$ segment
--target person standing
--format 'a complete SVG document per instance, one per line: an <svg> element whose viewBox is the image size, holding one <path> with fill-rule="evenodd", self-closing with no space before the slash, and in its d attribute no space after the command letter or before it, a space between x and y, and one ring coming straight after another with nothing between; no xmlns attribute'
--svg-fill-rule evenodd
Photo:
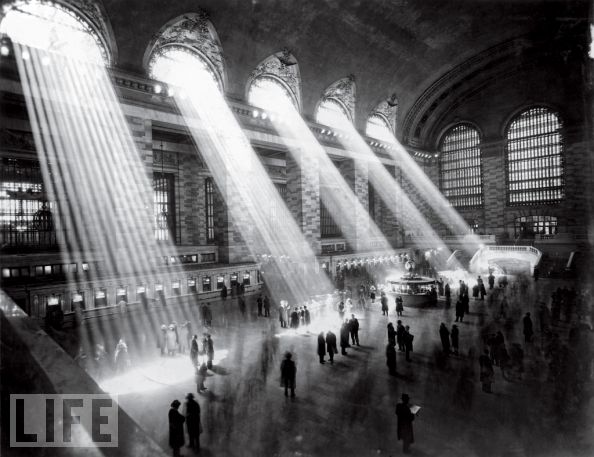
<svg viewBox="0 0 594 457"><path fill-rule="evenodd" d="M202 431L201 420L201 411L198 402L196 402L192 393L188 393L186 397L186 402L184 406L185 412L185 419L189 440L188 447L193 448L198 452L200 449L200 435Z"/></svg>
<svg viewBox="0 0 594 457"><path fill-rule="evenodd" d="M405 350L405 337L404 339L405 332L405 328L403 325L401 320L397 320L396 337L399 351L402 352Z"/></svg>
<svg viewBox="0 0 594 457"><path fill-rule="evenodd" d="M350 347L349 340L349 329L348 322L345 320L342 325L340 331L340 338L341 354L343 355L347 355L346 348Z"/></svg>
<svg viewBox="0 0 594 457"><path fill-rule="evenodd" d="M402 316L403 314L403 300L401 296L397 294L396 299L396 310L397 316Z"/></svg>
<svg viewBox="0 0 594 457"><path fill-rule="evenodd" d="M331 364L333 364L334 357L335 356L333 355L338 353L336 336L332 331L328 331L326 334L326 342L327 350L329 358Z"/></svg>
<svg viewBox="0 0 594 457"><path fill-rule="evenodd" d="M409 453L411 444L414 443L414 435L412 422L414 421L415 415L411 412L409 402L410 398L406 393L401 395L402 402L396 405L397 427L397 438L403 442L403 453Z"/></svg>
<svg viewBox="0 0 594 457"><path fill-rule="evenodd" d="M415 336L410 333L410 328L409 326L405 326L405 331L403 337L406 357L406 361L410 362L412 361L410 355L410 354L413 350L413 343L414 337Z"/></svg>
<svg viewBox="0 0 594 457"><path fill-rule="evenodd" d="M228 290L225 284L222 285L220 296L221 294L221 298L224 302L227 298L228 294Z"/></svg>
<svg viewBox="0 0 594 457"><path fill-rule="evenodd" d="M392 323L391 322L387 324L387 330L388 342L393 342L395 346L396 344L396 331L395 331Z"/></svg>
<svg viewBox="0 0 594 457"><path fill-rule="evenodd" d="M197 368L198 364L199 346L198 347L197 335L193 335L190 345L190 359L194 367Z"/></svg>
<svg viewBox="0 0 594 457"><path fill-rule="evenodd" d="M450 336L451 341L451 345L453 349L454 354L457 355L459 354L459 331L458 326L454 324L451 329Z"/></svg>
<svg viewBox="0 0 594 457"><path fill-rule="evenodd" d="M446 283L444 287L445 303L446 308L449 308L451 305L451 291L449 283Z"/></svg>
<svg viewBox="0 0 594 457"><path fill-rule="evenodd" d="M196 370L195 375L195 379L197 386L197 392L200 394L203 390L207 390L207 389L204 384L207 374L207 367L206 363L203 362Z"/></svg>
<svg viewBox="0 0 594 457"><path fill-rule="evenodd" d="M270 317L270 300L268 296L266 295L265 294L263 301L264 313L264 317Z"/></svg>
<svg viewBox="0 0 594 457"><path fill-rule="evenodd" d="M492 384L494 375L494 371L493 366L489 353L488 349L485 349L484 353L479 357L480 373L480 380L482 384L482 391L488 393L492 393Z"/></svg>
<svg viewBox="0 0 594 457"><path fill-rule="evenodd" d="M263 315L263 302L262 295L259 295L257 299L257 303L258 317L264 316Z"/></svg>
<svg viewBox="0 0 594 457"><path fill-rule="evenodd" d="M390 375L396 375L397 373L396 369L397 365L396 359L396 355L395 342L389 341L386 347L386 364L388 367Z"/></svg>
<svg viewBox="0 0 594 457"><path fill-rule="evenodd" d="M288 390L291 389L291 397L295 398L296 371L296 366L292 358L292 354L289 352L287 352L281 364L280 371L281 369L281 386L284 387L284 392L285 396L288 396Z"/></svg>
<svg viewBox="0 0 594 457"><path fill-rule="evenodd" d="M382 292L380 300L381 305L382 315L383 315L387 316L389 308L388 307L388 299L384 292Z"/></svg>
<svg viewBox="0 0 594 457"><path fill-rule="evenodd" d="M533 334L534 334L533 329L533 324L529 313L528 311L523 319L523 331L525 338L525 342L529 344L532 340Z"/></svg>
<svg viewBox="0 0 594 457"><path fill-rule="evenodd" d="M463 303L459 298L456 303L455 308L456 317L455 322L463 322L463 320L465 312L465 307Z"/></svg>
<svg viewBox="0 0 594 457"><path fill-rule="evenodd" d="M304 322L306 327L308 327L311 323L311 317L309 309L308 310L307 306L304 306Z"/></svg>
<svg viewBox="0 0 594 457"><path fill-rule="evenodd" d="M352 344L355 345L360 346L359 341L358 333L359 329L359 322L357 318L352 313L352 317L349 323L349 327L351 339Z"/></svg>
<svg viewBox="0 0 594 457"><path fill-rule="evenodd" d="M299 314L298 309L296 306L291 314L291 328L294 328L292 329L297 330L299 326Z"/></svg>
<svg viewBox="0 0 594 457"><path fill-rule="evenodd" d="M326 353L326 341L324 337L324 333L320 332L318 336L318 342L317 351L319 358L319 363L321 364L325 364L324 358Z"/></svg>
<svg viewBox="0 0 594 457"><path fill-rule="evenodd" d="M494 288L495 278L491 271L488 277L489 289L492 290Z"/></svg>
<svg viewBox="0 0 594 457"><path fill-rule="evenodd" d="M173 456L176 457L180 456L180 449L185 443L185 439L183 426L185 419L183 415L178 410L181 403L176 399L171 403L168 415L169 423L169 444L173 451Z"/></svg>
<svg viewBox="0 0 594 457"><path fill-rule="evenodd" d="M279 317L279 321L282 329L287 327L287 323L285 319L285 312L284 305L281 303L278 308Z"/></svg>
<svg viewBox="0 0 594 457"><path fill-rule="evenodd" d="M213 366L214 354L214 344L210 334L206 334L206 343L205 347L207 358L207 368L212 370Z"/></svg>
<svg viewBox="0 0 594 457"><path fill-rule="evenodd" d="M445 324L446 323L441 323L439 330L440 338L441 340L443 353L447 356L450 352L450 333Z"/></svg>

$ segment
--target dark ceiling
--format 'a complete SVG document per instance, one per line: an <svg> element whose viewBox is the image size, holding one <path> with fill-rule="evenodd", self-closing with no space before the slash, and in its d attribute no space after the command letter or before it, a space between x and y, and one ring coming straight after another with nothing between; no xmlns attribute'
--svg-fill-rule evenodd
<svg viewBox="0 0 594 457"><path fill-rule="evenodd" d="M473 56L491 47L518 36L539 37L539 43L553 40L557 29L564 24L588 20L588 1L550 0L292 0L124 0L102 0L112 25L118 48L118 67L143 74L142 61L145 50L152 36L168 21L183 14L201 9L207 12L221 40L226 61L230 96L243 98L248 75L257 64L269 55L287 46L297 58L302 76L304 114L310 117L323 90L334 81L351 73L355 75L357 84L357 118L359 125L373 107L395 91L400 101L401 113L406 111L432 82Z"/></svg>

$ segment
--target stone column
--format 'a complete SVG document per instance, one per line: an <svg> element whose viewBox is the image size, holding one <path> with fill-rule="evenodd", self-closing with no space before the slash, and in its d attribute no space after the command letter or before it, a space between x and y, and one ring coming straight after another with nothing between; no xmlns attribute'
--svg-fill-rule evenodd
<svg viewBox="0 0 594 457"><path fill-rule="evenodd" d="M306 160L306 155L295 152L286 154L287 194L287 205L297 224L301 230L306 240L310 245L314 253L319 254L321 249L320 236L320 201L319 170L318 163Z"/></svg>

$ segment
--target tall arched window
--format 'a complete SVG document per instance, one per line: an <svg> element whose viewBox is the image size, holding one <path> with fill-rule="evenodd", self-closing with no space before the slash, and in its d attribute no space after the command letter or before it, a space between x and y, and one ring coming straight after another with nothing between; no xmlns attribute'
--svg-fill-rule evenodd
<svg viewBox="0 0 594 457"><path fill-rule="evenodd" d="M208 63L198 52L181 46L167 46L156 50L149 61L149 74L151 78L184 87L190 79L197 84L202 80L206 79L211 83L213 83L221 90L220 82Z"/></svg>
<svg viewBox="0 0 594 457"><path fill-rule="evenodd" d="M563 169L562 153L563 147L563 140L561 130L562 126L558 115L545 107L534 107L521 112L510 124L506 133L507 198L508 204L527 204L560 201L564 196Z"/></svg>
<svg viewBox="0 0 594 457"><path fill-rule="evenodd" d="M442 140L439 148L441 153L440 164L440 184L442 192L454 207L468 207L479 206L483 204L483 189L481 163L480 136L476 128L466 123L461 123L448 130Z"/></svg>
<svg viewBox="0 0 594 457"><path fill-rule="evenodd" d="M251 84L248 91L248 102L252 105L268 110L276 111L284 109L282 105L295 107L297 109L296 101L293 98L289 90L279 79L266 75L260 76L252 80Z"/></svg>
<svg viewBox="0 0 594 457"><path fill-rule="evenodd" d="M318 107L316 114L316 122L320 124L335 128L341 129L347 123L351 122L348 116L346 109L341 102L333 98L325 98Z"/></svg>
<svg viewBox="0 0 594 457"><path fill-rule="evenodd" d="M0 26L0 34L6 34L14 41L23 45L64 55L71 59L91 62L103 65L109 64L109 58L105 47L100 37L90 25L73 11L57 3L37 0L15 1L9 6Z"/></svg>
<svg viewBox="0 0 594 457"><path fill-rule="evenodd" d="M212 243L215 241L214 218L214 191L213 182L211 178L207 178L205 181L205 191L206 227L206 239L207 243Z"/></svg>
<svg viewBox="0 0 594 457"><path fill-rule="evenodd" d="M366 135L370 137L381 141L388 142L394 142L394 135L388 121L382 114L374 113L368 119L366 127Z"/></svg>

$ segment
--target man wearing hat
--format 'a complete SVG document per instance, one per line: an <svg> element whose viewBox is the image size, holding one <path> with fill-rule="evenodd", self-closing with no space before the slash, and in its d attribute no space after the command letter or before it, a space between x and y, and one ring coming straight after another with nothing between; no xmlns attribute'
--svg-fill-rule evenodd
<svg viewBox="0 0 594 457"><path fill-rule="evenodd" d="M291 389L291 397L295 397L296 364L292 359L292 354L289 352L287 352L284 359L281 363L281 387L284 387L285 391L285 396L288 396L288 390Z"/></svg>
<svg viewBox="0 0 594 457"><path fill-rule="evenodd" d="M413 413L411 412L409 404L410 397L406 394L401 394L402 402L397 404L396 409L397 421L397 439L403 441L403 453L410 453L410 446L414 441L414 436L412 423L415 417Z"/></svg>
<svg viewBox="0 0 594 457"><path fill-rule="evenodd" d="M169 422L169 443L173 451L173 456L176 457L180 456L180 448L184 445L185 439L183 425L185 418L178 410L180 403L176 398L171 404L168 416Z"/></svg>
<svg viewBox="0 0 594 457"><path fill-rule="evenodd" d="M186 425L188 433L189 439L188 447L198 450L200 449L200 434L202 430L200 417L201 413L199 404L196 402L192 393L188 393L186 396L186 402L184 406L186 421Z"/></svg>

